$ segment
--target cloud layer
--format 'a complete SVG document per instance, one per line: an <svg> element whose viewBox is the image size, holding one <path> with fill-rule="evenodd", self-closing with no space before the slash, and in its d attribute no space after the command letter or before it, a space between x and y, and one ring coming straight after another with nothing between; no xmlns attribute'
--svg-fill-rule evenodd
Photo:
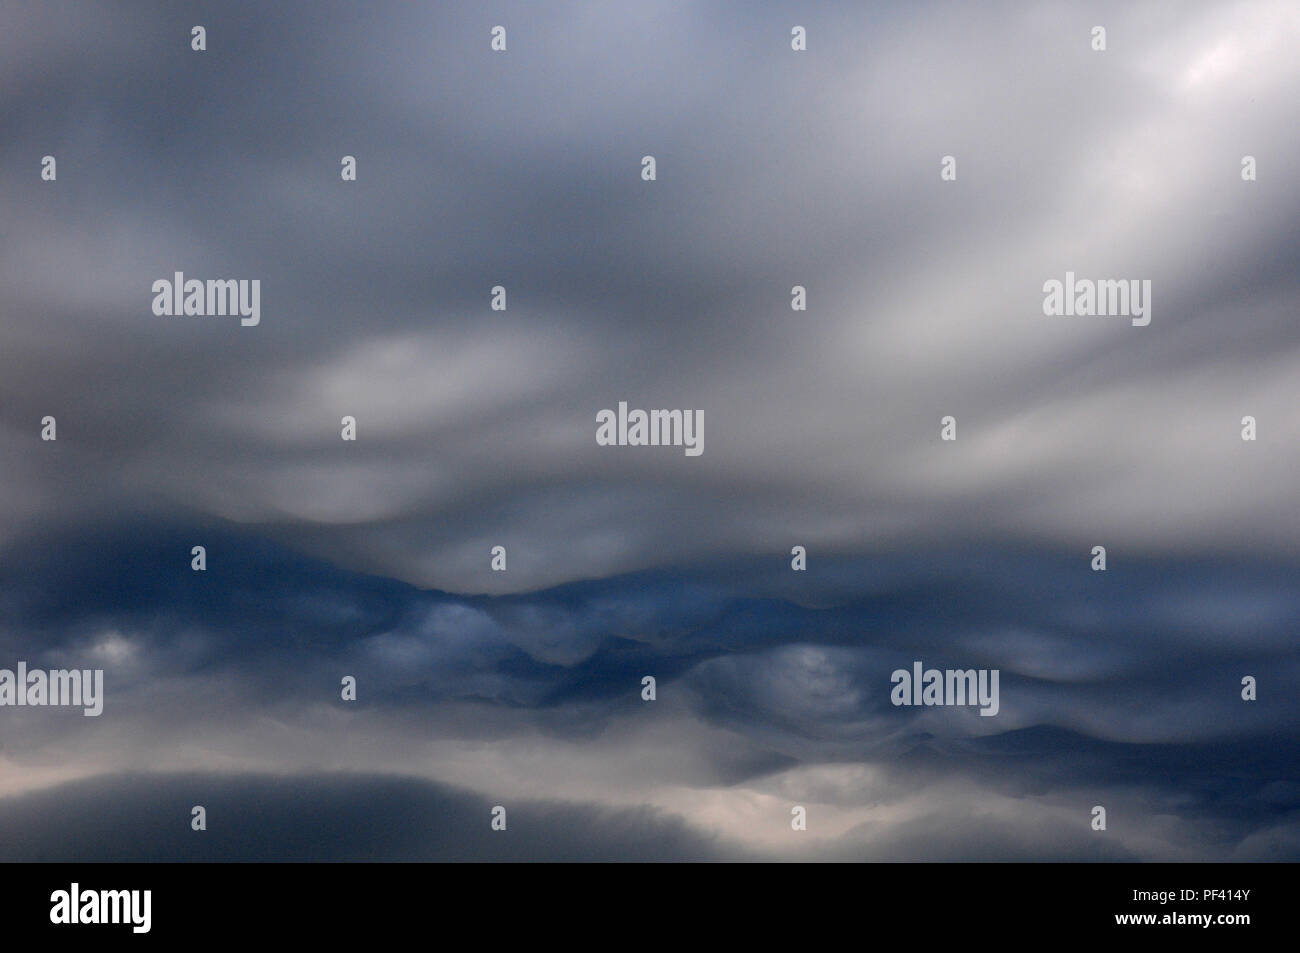
<svg viewBox="0 0 1300 953"><path fill-rule="evenodd" d="M392 783L450 785L487 820L490 807L549 804L574 824L613 811L635 825L644 810L698 839L700 857L717 857L1250 859L1292 857L1300 830L1300 668L1292 638L1299 609L1292 566L1159 561L1096 574L1047 552L963 552L822 563L794 583L785 562L710 565L582 583L520 596L456 596L338 569L249 538L209 531L211 569L189 571L183 534L139 527L125 536L34 543L2 568L6 579L4 655L40 667L102 666L107 698L103 716L87 720L77 710L7 709L3 793L45 812L45 798L89 798L153 784L138 773L199 774L184 783L240 803L261 773L285 778L270 792L293 803L314 797L314 774L357 773L392 796ZM1000 670L1000 712L986 719L973 708L899 708L890 704L891 673L919 659L929 666ZM792 840L788 812L799 803L816 819L805 840ZM1086 825L1093 805L1107 806L1111 835L1099 838ZM390 856L447 856L437 844L418 839ZM556 831L537 857L568 857L564 831ZM300 856L333 856L362 848L347 840ZM1260 679L1259 702L1240 700L1243 675ZM45 850L39 825L13 856ZM343 675L357 678L357 702L339 698ZM645 674L657 679L656 701L640 698ZM173 838L163 838L152 857L173 857Z"/></svg>
<svg viewBox="0 0 1300 953"><path fill-rule="evenodd" d="M95 857L491 857L1296 859L1300 493L1297 182L1300 13L1291 2L1244 1L1169 5L547 4L321 3L6 7L0 20L0 426L0 663L105 668L109 695L100 720L51 710L0 710L0 849L9 859L68 858L75 842ZM912 663L1001 669L1001 713L890 706L889 672ZM153 316L151 284L174 273L262 280L262 322ZM596 412L619 404L704 410L706 452L596 446ZM1065 275L1152 280L1152 322L1043 315L1043 282ZM459 832L498 802L520 807L507 844ZM187 838L188 799L224 806L206 842ZM260 802L276 817L260 842L243 827ZM88 812L73 841L40 819ZM1108 835L1087 829L1091 805L1108 805ZM790 831L790 805L809 807L807 838ZM356 705L338 700L341 675L359 678ZM508 53L488 49L493 24L508 27ZM789 571L794 544L809 548L809 572ZM1108 572L1088 571L1089 550L1108 548ZM1261 678L1258 702L1240 700L1246 674ZM341 156L357 156L358 181L340 181ZM189 50L193 24L207 26L207 52ZM639 700L645 674L660 679L657 702ZM808 28L808 51L790 51L793 24ZM1093 24L1107 26L1107 52L1089 49ZM208 571L188 569L195 544L208 547ZM808 288L808 311L790 310L791 286ZM494 545L508 548L508 572L489 570ZM1240 180L1242 156L1257 157L1259 181ZM343 415L357 418L357 442L338 439ZM938 439L946 414L958 417L958 441ZM640 181L644 154L657 157L658 181ZM1242 416L1258 419L1259 440L1240 440ZM39 179L45 154L57 156L58 181ZM939 179L943 155L957 157L957 181ZM58 418L58 441L39 439L44 416ZM508 288L508 311L488 307L496 284ZM312 838L302 805L331 833Z"/></svg>

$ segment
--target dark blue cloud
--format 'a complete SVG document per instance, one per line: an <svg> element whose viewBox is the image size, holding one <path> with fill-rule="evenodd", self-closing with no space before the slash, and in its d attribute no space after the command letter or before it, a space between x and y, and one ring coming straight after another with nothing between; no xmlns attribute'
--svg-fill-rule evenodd
<svg viewBox="0 0 1300 953"><path fill-rule="evenodd" d="M876 560L818 560L818 569L796 577L779 556L763 564L717 564L571 584L528 594L468 598L332 567L230 528L143 527L36 542L5 559L6 658L87 659L97 633L112 629L135 643L151 677L200 677L237 707L336 704L340 673L359 677L361 707L401 718L467 701L504 710L550 736L581 740L641 711L640 679L654 674L661 701L684 706L691 718L746 739L751 750L718 760L718 778L730 785L803 766L882 762L917 786L958 781L1009 797L1071 796L1090 789L1126 791L1147 809L1213 827L1228 844L1275 825L1291 830L1300 815L1300 678L1290 645L1296 601L1291 567L1278 563L1145 562L1092 574L1085 559L1046 552L950 552ZM897 708L889 703L890 673L918 659L932 667L999 668L1001 712L986 720L955 709ZM109 712L149 683L108 666ZM208 571L190 570L188 544L201 538L208 546ZM1240 700L1240 677L1259 678L1259 701ZM207 701L203 718L221 718L221 701Z"/></svg>
<svg viewBox="0 0 1300 953"><path fill-rule="evenodd" d="M662 813L646 809L612 809L596 805L525 801L506 804L506 831L491 830L493 802L468 792L413 779L351 775L267 776L194 775L105 776L7 800L0 812L0 858L6 862L447 861L656 861L744 859L743 852ZM207 830L191 830L191 808L197 804L206 808Z"/></svg>

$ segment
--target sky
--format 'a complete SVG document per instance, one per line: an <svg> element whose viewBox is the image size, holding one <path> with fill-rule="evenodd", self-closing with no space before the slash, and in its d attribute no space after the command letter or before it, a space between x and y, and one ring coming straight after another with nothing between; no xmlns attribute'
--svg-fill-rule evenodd
<svg viewBox="0 0 1300 953"><path fill-rule="evenodd" d="M445 3L0 4L0 668L103 668L105 711L0 707L0 858L8 860L1300 860L1299 290L1300 10L1291 2L1210 3ZM261 320L154 314L152 283L175 274L261 280ZM925 666L1000 671L999 711L892 704L891 672ZM595 415L617 405L702 411L704 451L597 444ZM1151 281L1151 319L1044 314L1044 283L1064 276ZM191 831L191 806L202 804L209 828Z"/></svg>

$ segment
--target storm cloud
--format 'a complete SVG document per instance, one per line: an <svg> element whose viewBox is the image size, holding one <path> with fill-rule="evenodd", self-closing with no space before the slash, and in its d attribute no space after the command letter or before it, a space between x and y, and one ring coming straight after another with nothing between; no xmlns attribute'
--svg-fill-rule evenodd
<svg viewBox="0 0 1300 953"><path fill-rule="evenodd" d="M0 663L105 668L105 715L32 708L0 710L0 824L6 859L143 858L490 859L1296 859L1300 854L1300 589L1300 471L1297 183L1300 12L1288 2L1177 4L520 4L303 3L6 5L0 17L0 584ZM910 663L1001 671L1001 711L893 706L889 676ZM706 452L597 446L596 413L618 405L704 409ZM261 280L261 322L153 314L151 285L174 274ZM1043 283L1066 275L1151 280L1153 321L1043 314ZM231 831L188 847L188 801L204 791L242 825L262 800L277 814L264 840ZM47 818L144 804L117 828L92 817L67 841ZM506 846L489 838L487 808L520 804ZM327 818L315 840L294 825L304 802ZM413 828L444 813L481 837ZM1108 832L1087 827L1094 804L1108 806ZM789 829L794 804L809 808L808 832ZM358 678L357 702L339 699L341 676ZM508 28L508 52L488 48L496 23ZM808 548L808 571L790 571L792 546ZM808 28L807 52L790 50L792 25ZM190 50L192 25L207 27L207 51ZM1089 571L1093 546L1107 547L1107 571ZM357 181L339 179L342 156L357 157ZM207 571L190 571L193 545L207 547ZM641 181L642 155L657 157L657 181ZM1257 702L1240 698L1245 675L1260 679ZM373 798L378 828L352 823ZM495 545L507 547L508 571L489 569ZM1093 25L1106 25L1107 51L1090 49ZM792 286L807 287L808 310L791 310ZM57 181L39 177L42 156L57 157ZM339 440L344 415L356 417L358 440ZM952 414L959 439L940 440L940 418ZM659 680L656 702L640 699L644 675ZM942 156L957 158L957 180L940 180ZM1258 181L1241 180L1244 155L1258 159ZM508 310L489 307L493 286L508 289ZM149 826L171 809L179 829Z"/></svg>

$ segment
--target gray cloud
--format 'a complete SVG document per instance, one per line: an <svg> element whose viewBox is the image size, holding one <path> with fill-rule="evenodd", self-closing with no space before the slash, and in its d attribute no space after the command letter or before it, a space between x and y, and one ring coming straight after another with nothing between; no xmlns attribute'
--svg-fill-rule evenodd
<svg viewBox="0 0 1300 953"><path fill-rule="evenodd" d="M1297 373L1297 13L1292 3L1248 0L1163 6L760 5L403 4L135 4L108 12L61 2L0 12L0 461L0 660L106 666L112 689L102 720L6 710L0 747L0 822L15 831L45 809L128 802L151 783L119 772L203 773L239 813L252 797L275 799L285 831L267 852L307 850L290 818L307 778L367 771L367 781L331 782L316 807L345 828L375 790L410 828L421 814L508 796L589 835L514 841L509 856L1194 859L1290 858L1297 851L1296 706ZM1004 706L998 719L888 706L888 671L913 660L1001 668ZM705 410L705 455L597 448L595 412L620 401ZM262 279L263 323L152 315L150 284L173 273ZM1043 316L1042 282L1065 273L1153 280L1153 323ZM490 848L416 838L374 844L387 857L444 856ZM185 848L143 815L122 820L164 857ZM1114 838L1074 826L1100 798L1113 806ZM808 802L809 843L789 841L789 805ZM67 856L38 829L12 856ZM116 834L84 830L107 858L130 850ZM343 672L363 686L353 709L335 701ZM333 858L370 850L361 836L322 848ZM635 692L651 670L663 691L652 709ZM1263 676L1257 704L1238 698L1244 673ZM508 26L509 53L489 52L488 27ZM1110 571L1088 573L1086 553L1106 544ZM187 570L193 544L209 546L208 573ZM809 27L809 52L789 51L792 23ZM788 571L793 544L810 548L809 572ZM958 442L938 441L940 416L958 416ZM338 180L341 155L358 156L359 181ZM192 24L208 26L208 52L188 50ZM1087 48L1094 22L1110 31L1106 54ZM1239 181L1243 154L1259 158L1259 182ZM660 181L640 182L639 159L657 156ZM809 311L790 311L791 285L808 286ZM342 415L358 417L360 440L338 440ZM490 572L488 551L506 545L510 571ZM39 181L42 155L58 156L58 182ZM211 847L241 857L261 850L245 839ZM1259 418L1258 443L1238 439L1244 414ZM958 181L939 181L942 155L958 157ZM509 288L508 312L487 307L496 283ZM58 442L38 439L44 415L58 417ZM251 775L296 771L281 787ZM183 778L158 797L189 798Z"/></svg>
<svg viewBox="0 0 1300 953"><path fill-rule="evenodd" d="M718 846L673 818L648 810L611 810L592 805L520 804L507 808L507 831L494 831L488 826L494 805L465 792L410 779L338 775L295 777L195 775L169 776L106 776L13 800L0 818L4 846L0 851L7 862L212 861L607 861L720 860ZM198 803L206 809L208 828L200 833L190 830L190 808ZM52 813L65 821L54 827L43 822Z"/></svg>
<svg viewBox="0 0 1300 953"><path fill-rule="evenodd" d="M993 836L1004 845L994 856L1209 860L1285 854L1300 805L1294 742L1300 734L1300 674L1291 639L1297 612L1290 565L1150 562L1102 577L1050 553L951 553L849 562L824 561L795 588L784 565L704 565L673 574L640 574L516 596L463 597L342 570L241 535L205 528L213 563L204 576L189 571L183 532L138 527L119 535L34 543L0 566L7 580L0 656L43 667L103 667L108 700L99 719L53 709L7 709L0 792L13 797L117 772L360 772L454 786L495 802L524 800L660 811L755 857L907 859L923 817L948 818L921 854L963 859ZM1001 670L1000 714L986 719L971 709L893 707L890 673L918 659L933 667L987 667ZM807 844L785 837L791 804L805 804L817 819ZM1099 802L1116 816L1114 837L1088 841L1087 811ZM357 703L338 700L343 674L358 678ZM1243 674L1259 678L1259 702L1240 700ZM658 679L657 702L638 697L646 673ZM1002 831L1024 821L1020 837Z"/></svg>
<svg viewBox="0 0 1300 953"><path fill-rule="evenodd" d="M187 49L191 11L135 5L79 44L95 18L11 15L22 50L9 62L5 165L32 173L6 177L3 443L15 475L0 518L6 532L111 507L192 510L249 524L331 560L442 588L497 592L799 542L845 553L955 536L1082 544L1098 538L1140 552L1294 550L1295 268L1294 124L1286 121L1300 78L1282 40L1297 27L1288 4L1181 5L1176 15L1115 5L1079 17L1065 8L917 6L907 14L843 4L817 11L807 56L788 51L788 11L685 4L655 12L517 5L493 15L510 26L510 53L493 56L477 12L378 4L363 17L345 4L312 9L231 5L209 15L210 51ZM262 278L266 319L259 328L155 318L148 310L150 281L174 271ZM708 450L700 459L595 447L594 412L621 400L706 409ZM1065 272L1153 278L1154 324L1043 317L1040 285ZM515 553L508 575L487 573L485 549L502 542ZM58 447L39 443L36 421L49 412L61 419ZM40 183L35 162L48 151L60 156L59 183ZM1248 152L1261 158L1260 182L1240 183L1237 160ZM1244 413L1260 419L1261 442L1244 446L1236 433ZM1110 50L1087 49L1091 18L1109 26ZM936 440L942 414L959 414L958 444ZM342 153L359 156L359 182L336 180ZM343 413L361 422L357 446L336 439ZM642 153L660 158L660 182L638 181ZM939 182L938 157L958 155L958 182ZM487 310L488 288L507 285L510 311ZM809 286L810 311L788 310L793 283Z"/></svg>

